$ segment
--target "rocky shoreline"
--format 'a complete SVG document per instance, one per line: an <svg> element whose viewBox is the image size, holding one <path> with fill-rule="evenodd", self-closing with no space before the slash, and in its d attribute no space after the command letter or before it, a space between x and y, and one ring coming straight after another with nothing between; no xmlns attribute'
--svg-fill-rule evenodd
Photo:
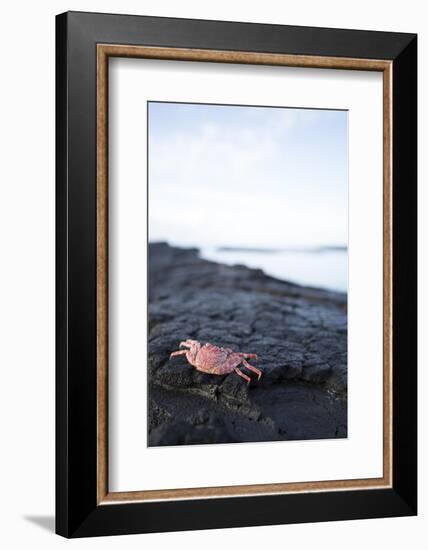
<svg viewBox="0 0 428 550"><path fill-rule="evenodd" d="M149 411L148 441L150 446L337 438L347 437L347 298L345 294L300 286L269 277L260 270L219 264L200 258L197 249L174 248L164 243L149 244ZM189 338L259 355L260 359L256 366L264 372L260 381L254 380L249 386L236 374L218 376L201 373L188 364L184 356L169 359L170 352L178 349L179 342Z"/></svg>

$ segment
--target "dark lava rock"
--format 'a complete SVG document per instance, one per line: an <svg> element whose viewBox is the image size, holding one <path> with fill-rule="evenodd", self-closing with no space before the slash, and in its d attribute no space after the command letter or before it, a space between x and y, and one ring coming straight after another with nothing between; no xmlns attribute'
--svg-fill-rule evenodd
<svg viewBox="0 0 428 550"><path fill-rule="evenodd" d="M305 356L303 368L301 378L310 382L317 383L325 382L331 374L332 370L329 364L325 360L325 358L315 353L310 354Z"/></svg>
<svg viewBox="0 0 428 550"><path fill-rule="evenodd" d="M228 443L234 442L233 438L228 434L224 423L221 419L217 419L209 423L199 424L181 420L175 420L169 423L165 423L151 432L150 437L151 446L170 445L210 444L215 443Z"/></svg>
<svg viewBox="0 0 428 550"><path fill-rule="evenodd" d="M262 272L242 266L227 266L202 259L196 249L173 248L162 242L149 245L149 427L149 446L347 437L347 300L344 294L304 287L272 278ZM171 352L177 350L180 342L188 338L259 355L259 362L249 361L263 372L261 380L242 365L242 371L252 377L250 386L235 373L222 376L201 373L188 364L184 356L169 358Z"/></svg>

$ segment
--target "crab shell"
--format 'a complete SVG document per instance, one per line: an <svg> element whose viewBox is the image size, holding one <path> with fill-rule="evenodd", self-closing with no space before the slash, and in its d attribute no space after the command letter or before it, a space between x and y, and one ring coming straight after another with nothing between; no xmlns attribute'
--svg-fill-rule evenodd
<svg viewBox="0 0 428 550"><path fill-rule="evenodd" d="M206 373L218 375L223 375L235 372L249 383L251 379L237 367L241 364L250 370L256 373L259 380L263 372L249 364L245 359L257 359L257 355L250 353L235 352L231 349L216 346L210 343L202 344L195 340L187 340L180 343L180 348L187 348L185 349L171 353L171 357L179 355L185 355L189 363L199 371Z"/></svg>

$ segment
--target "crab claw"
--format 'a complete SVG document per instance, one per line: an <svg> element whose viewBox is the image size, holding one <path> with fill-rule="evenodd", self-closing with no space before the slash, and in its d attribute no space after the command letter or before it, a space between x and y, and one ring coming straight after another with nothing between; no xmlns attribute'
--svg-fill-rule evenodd
<svg viewBox="0 0 428 550"><path fill-rule="evenodd" d="M194 340L188 339L187 340L180 342L179 347L181 348L185 347L186 348L190 348L192 345L198 343Z"/></svg>
<svg viewBox="0 0 428 550"><path fill-rule="evenodd" d="M188 348L190 347L190 343L189 345L188 341L182 341L181 343L180 341L179 348Z"/></svg>

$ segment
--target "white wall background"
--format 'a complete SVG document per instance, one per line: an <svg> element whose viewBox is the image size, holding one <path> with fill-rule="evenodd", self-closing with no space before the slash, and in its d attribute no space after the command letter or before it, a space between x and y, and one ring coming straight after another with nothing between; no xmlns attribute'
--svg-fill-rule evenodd
<svg viewBox="0 0 428 550"><path fill-rule="evenodd" d="M351 3L340 0L289 2L243 0L206 2L196 0L92 1L47 1L9 2L3 5L0 21L1 58L0 112L0 364L2 376L0 386L0 546L9 549L30 547L57 548L70 544L75 548L138 548L144 545L153 549L170 547L191 549L241 546L250 549L266 547L358 549L365 545L381 545L389 550L410 546L415 549L424 548L428 526L427 505L428 487L425 471L420 472L420 517L410 518L299 525L79 540L70 542L53 535L54 491L54 15L67 10L79 10L301 25L412 32L419 33L419 70L420 98L425 88L428 26L423 3L418 0L409 0L405 3L394 0L361 0ZM421 103L419 112L420 126L419 156L420 160L420 230L425 229L421 211L426 204L426 194L423 190L426 110ZM428 410L423 398L427 377L420 368L420 465L426 460L426 439L421 439ZM426 297L421 289L420 321ZM420 260L420 282L424 277L424 258ZM421 253L424 244L422 234L419 243ZM421 349L423 338L421 321L420 330Z"/></svg>

